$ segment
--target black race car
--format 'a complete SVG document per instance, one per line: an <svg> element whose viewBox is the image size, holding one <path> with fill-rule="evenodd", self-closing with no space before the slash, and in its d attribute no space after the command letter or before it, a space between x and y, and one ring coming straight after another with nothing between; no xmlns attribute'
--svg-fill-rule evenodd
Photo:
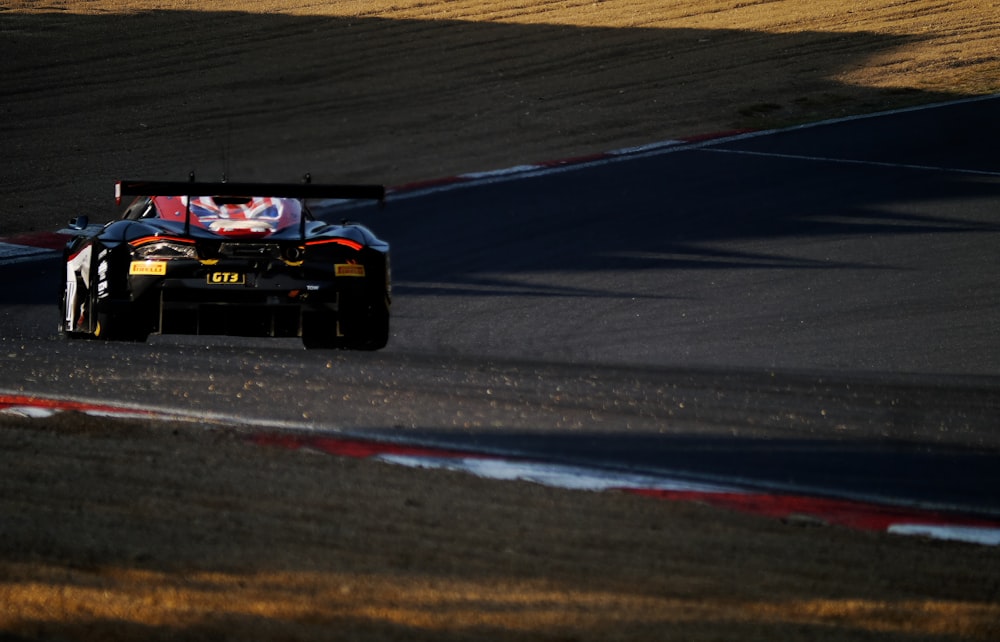
<svg viewBox="0 0 1000 642"><path fill-rule="evenodd" d="M203 183L123 180L116 184L116 200L120 205L123 196L136 196L119 218L95 230L85 215L69 222L75 235L65 249L66 277L61 306L61 331L65 336L143 341L151 334L216 334L246 336L300 337L307 348L381 349L388 341L391 285L388 244L358 223L332 223L317 219L310 210L346 199L369 199L384 202L383 186L261 183Z"/></svg>

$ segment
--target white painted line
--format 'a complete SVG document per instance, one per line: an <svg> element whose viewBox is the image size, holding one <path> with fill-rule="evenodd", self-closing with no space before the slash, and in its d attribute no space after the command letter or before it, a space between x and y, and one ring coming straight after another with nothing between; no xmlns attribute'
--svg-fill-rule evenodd
<svg viewBox="0 0 1000 642"><path fill-rule="evenodd" d="M612 156L622 156L661 150L668 147L687 144L685 140L667 140L615 150L607 153Z"/></svg>
<svg viewBox="0 0 1000 642"><path fill-rule="evenodd" d="M50 408L46 408L31 406L12 406L0 409L0 414L9 415L25 418L31 418L36 419L53 417L62 410Z"/></svg>
<svg viewBox="0 0 1000 642"><path fill-rule="evenodd" d="M913 536L923 536L936 539L960 541L990 546L1000 546L1000 529L993 528L945 525L911 524L893 524L888 527L887 532L895 534Z"/></svg>
<svg viewBox="0 0 1000 642"><path fill-rule="evenodd" d="M773 134L791 132L831 125L839 124L923 111L945 107L967 104L992 100L1000 100L1000 93L925 104L870 113L857 114L800 124L778 129L759 130L746 132L723 138L706 141L710 143L723 142L727 143L773 135Z"/></svg>
<svg viewBox="0 0 1000 642"><path fill-rule="evenodd" d="M1000 172L996 171L970 169L888 162L837 158L831 157L764 152L713 148L702 149L706 152L728 154L752 156L831 163L917 170L924 171L932 171L946 173L956 173L991 176L1000 176Z"/></svg>
<svg viewBox="0 0 1000 642"><path fill-rule="evenodd" d="M739 133L712 138L692 140L666 140L608 152L596 155L593 159L561 165L552 163L519 166L511 169L516 171L501 170L462 175L465 178L453 182L420 184L408 187L404 190L391 192L394 200L401 200L462 189L517 180L523 178L554 174L602 166L627 160L640 159L698 149L715 148L721 145L787 132L933 109L950 106L1000 99L999 94L943 102L825 120L783 128ZM960 171L979 175L996 176L1000 173L913 166L915 168L939 171ZM472 176L482 176L473 181Z"/></svg>
<svg viewBox="0 0 1000 642"><path fill-rule="evenodd" d="M540 165L526 164L502 169L479 172L473 172L460 174L458 178L473 180L485 179L497 177L503 177L533 172L544 168Z"/></svg>
<svg viewBox="0 0 1000 642"><path fill-rule="evenodd" d="M741 493L746 491L733 487L694 482L662 476L650 476L607 471L575 466L490 457L439 457L384 454L376 457L385 462L416 468L443 469L466 472L481 478L505 481L526 481L546 486L575 490L602 491L624 489L645 489L654 490L711 493Z"/></svg>

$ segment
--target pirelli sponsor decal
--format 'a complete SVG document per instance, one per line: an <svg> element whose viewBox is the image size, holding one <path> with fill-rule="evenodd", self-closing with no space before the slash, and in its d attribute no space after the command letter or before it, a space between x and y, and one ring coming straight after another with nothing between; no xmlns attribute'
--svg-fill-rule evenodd
<svg viewBox="0 0 1000 642"><path fill-rule="evenodd" d="M134 261L130 263L129 275L164 276L167 271L167 263L164 261Z"/></svg>
<svg viewBox="0 0 1000 642"><path fill-rule="evenodd" d="M338 277L363 277L366 275L364 265L352 263L345 263L341 264L335 264L335 275Z"/></svg>

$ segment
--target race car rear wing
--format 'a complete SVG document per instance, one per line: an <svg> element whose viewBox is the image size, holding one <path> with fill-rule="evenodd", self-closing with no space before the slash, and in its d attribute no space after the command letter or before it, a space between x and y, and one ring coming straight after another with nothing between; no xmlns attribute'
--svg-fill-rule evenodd
<svg viewBox="0 0 1000 642"><path fill-rule="evenodd" d="M142 196L227 197L262 197L312 199L377 200L380 204L384 203L386 191L383 185L335 184L311 184L308 173L304 178L304 183L197 182L192 179L188 181L161 181L121 180L116 182L115 193L116 205L120 205L123 195ZM188 199L184 233L190 235L190 199ZM300 219L300 236L305 237L305 216Z"/></svg>
<svg viewBox="0 0 1000 642"><path fill-rule="evenodd" d="M159 181L121 180L116 182L115 194L116 204L120 204L123 195L144 196L193 196L231 197L248 196L305 199L359 199L384 201L386 189L381 185L323 184L301 183L268 183L224 182L213 183L188 181Z"/></svg>

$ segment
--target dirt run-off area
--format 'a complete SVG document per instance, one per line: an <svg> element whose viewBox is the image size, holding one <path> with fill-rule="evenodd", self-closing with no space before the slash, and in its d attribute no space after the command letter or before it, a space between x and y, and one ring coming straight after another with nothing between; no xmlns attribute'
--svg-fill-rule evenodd
<svg viewBox="0 0 1000 642"><path fill-rule="evenodd" d="M846 530L803 521L781 521L619 494L574 492L251 445L238 430L93 418L69 413L50 419L0 418L0 638L68 640L228 639L239 640L922 640L1000 640L1000 549ZM995 2L754 0L421 1L175 0L0 1L0 190L0 236L55 230L78 213L111 213L111 186L115 178L184 178L191 169L207 180L294 180L307 171L318 181L377 181L392 186L720 131L774 127L1000 91L1000 12Z"/></svg>

